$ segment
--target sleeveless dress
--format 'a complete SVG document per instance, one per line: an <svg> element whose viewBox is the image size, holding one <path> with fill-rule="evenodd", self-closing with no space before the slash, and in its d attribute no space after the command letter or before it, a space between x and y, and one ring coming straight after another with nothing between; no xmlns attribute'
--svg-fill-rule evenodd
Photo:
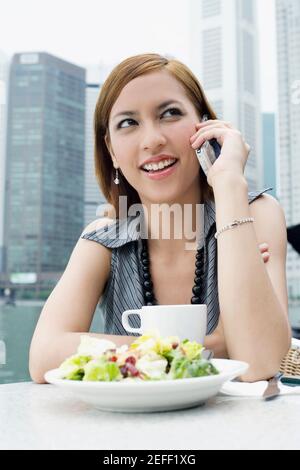
<svg viewBox="0 0 300 470"><path fill-rule="evenodd" d="M81 238L99 243L111 249L111 267L110 274L105 286L99 305L104 321L104 334L140 336L138 334L128 333L121 324L122 313L126 310L139 309L145 305L144 301L142 284L143 280L140 258L142 247L141 219L139 215L115 221L97 230L84 234ZM216 232L215 205L214 201L208 200L202 206L204 227L202 240L198 241L198 248L203 247L204 280L202 286L201 303L207 304L207 335L212 333L218 324L219 310L217 275L217 241L214 236ZM249 205L264 193L274 188L268 188L260 191L248 192L248 199ZM140 328L140 321L139 316L134 314L129 317L129 322L132 327Z"/></svg>

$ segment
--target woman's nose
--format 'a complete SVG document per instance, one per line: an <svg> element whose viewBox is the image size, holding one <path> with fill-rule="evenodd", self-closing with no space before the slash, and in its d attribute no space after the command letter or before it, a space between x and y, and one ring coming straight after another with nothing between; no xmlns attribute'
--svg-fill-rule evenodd
<svg viewBox="0 0 300 470"><path fill-rule="evenodd" d="M167 143L166 142L166 138L159 127L160 126L156 126L152 125L154 126L149 126L145 127L142 139L142 147L148 149L155 148L159 145Z"/></svg>

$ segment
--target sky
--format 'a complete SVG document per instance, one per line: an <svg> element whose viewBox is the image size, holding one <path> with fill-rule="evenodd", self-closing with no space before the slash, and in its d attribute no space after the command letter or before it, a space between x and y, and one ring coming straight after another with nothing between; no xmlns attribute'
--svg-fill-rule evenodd
<svg viewBox="0 0 300 470"><path fill-rule="evenodd" d="M0 4L0 50L10 56L15 52L44 51L84 67L95 64L112 66L129 56L144 52L168 53L189 65L189 15L188 0L59 0L9 0ZM259 54L262 111L267 112L276 111L276 91L275 6L275 0L258 0L260 50Z"/></svg>

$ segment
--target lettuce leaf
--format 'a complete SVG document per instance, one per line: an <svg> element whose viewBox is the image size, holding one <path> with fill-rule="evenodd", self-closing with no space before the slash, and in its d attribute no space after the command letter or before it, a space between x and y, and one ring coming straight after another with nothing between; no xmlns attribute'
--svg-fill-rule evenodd
<svg viewBox="0 0 300 470"><path fill-rule="evenodd" d="M205 359L201 359L189 360L185 355L179 355L172 361L168 376L169 379L175 379L197 377L215 375L219 374L219 373L212 363L211 363Z"/></svg>
<svg viewBox="0 0 300 470"><path fill-rule="evenodd" d="M146 376L145 378L151 380L161 380L166 378L166 370L168 363L168 361L160 355L152 351L149 352L149 353L142 356L136 363L136 368Z"/></svg>
<svg viewBox="0 0 300 470"><path fill-rule="evenodd" d="M84 374L83 381L117 381L122 379L122 375L118 366L115 362L107 361L105 357L101 357L91 360L84 368Z"/></svg>
<svg viewBox="0 0 300 470"><path fill-rule="evenodd" d="M157 330L151 330L140 337L136 340L130 345L130 349L135 349L140 352L143 353L153 352L162 356L164 356L171 352L175 343L177 345L181 342L177 336L170 336L162 338Z"/></svg>
<svg viewBox="0 0 300 470"><path fill-rule="evenodd" d="M76 354L68 358L60 365L59 369L61 372L63 378L70 380L82 380L84 373L84 368L87 363L91 360L91 356L84 356Z"/></svg>
<svg viewBox="0 0 300 470"><path fill-rule="evenodd" d="M111 349L116 349L116 345L112 342L104 339L100 339L86 335L80 335L80 343L77 350L77 354L79 355L97 357L101 356L106 350Z"/></svg>
<svg viewBox="0 0 300 470"><path fill-rule="evenodd" d="M197 341L190 341L186 339L187 340L182 341L180 345L181 350L182 350L185 355L189 360L200 359L201 357L201 353L204 348L201 344L196 342Z"/></svg>

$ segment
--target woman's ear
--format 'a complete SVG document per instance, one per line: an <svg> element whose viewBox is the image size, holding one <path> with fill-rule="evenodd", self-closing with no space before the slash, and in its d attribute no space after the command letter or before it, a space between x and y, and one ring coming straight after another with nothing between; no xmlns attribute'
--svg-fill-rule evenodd
<svg viewBox="0 0 300 470"><path fill-rule="evenodd" d="M104 137L105 143L110 153L111 153L110 142L108 134L106 133Z"/></svg>
<svg viewBox="0 0 300 470"><path fill-rule="evenodd" d="M105 142L111 156L114 168L117 169L119 168L116 158L114 156L110 142L109 135L106 133L104 137Z"/></svg>
<svg viewBox="0 0 300 470"><path fill-rule="evenodd" d="M117 169L119 168L118 164L116 159L112 156L112 160L114 168Z"/></svg>

